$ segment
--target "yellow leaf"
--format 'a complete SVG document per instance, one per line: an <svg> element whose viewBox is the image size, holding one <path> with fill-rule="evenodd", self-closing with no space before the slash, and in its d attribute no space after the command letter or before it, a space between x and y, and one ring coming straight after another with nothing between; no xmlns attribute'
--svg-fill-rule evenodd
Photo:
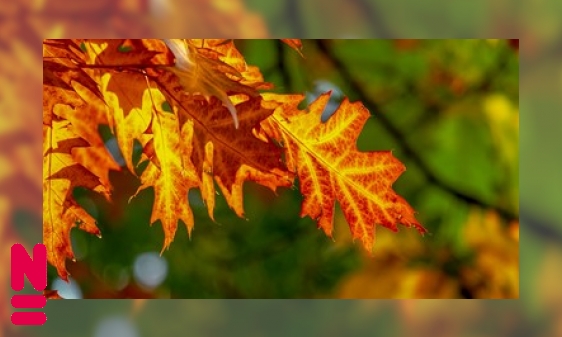
<svg viewBox="0 0 562 337"><path fill-rule="evenodd" d="M301 216L308 216L318 221L318 225L328 236L332 236L333 221L335 202L339 202L354 238L361 239L364 247L370 251L373 247L375 236L375 225L380 224L396 232L398 223L415 228L422 234L427 232L414 217L414 211L409 204L392 190L392 185L405 169L404 165L392 155L390 151L359 152L355 144L365 122L369 117L369 111L360 103L350 103L346 98L331 118L325 123L321 123L321 116L329 99L329 94L323 94L308 107L309 112L299 110L297 106L304 97L298 95L290 96L286 95L264 94L266 99L280 105L271 117L262 124L266 133L284 144L286 157L287 167L298 175L300 182L300 188L304 197Z"/></svg>
<svg viewBox="0 0 562 337"><path fill-rule="evenodd" d="M173 240L177 227L178 220L183 220L190 234L194 224L193 215L187 200L187 194L190 189L199 186L199 180L190 159L193 137L193 127L187 122L181 130L176 114L162 110L161 106L165 99L159 91L151 90L149 94L149 99L152 103L153 119L152 128L154 143L154 148L158 161L158 166L152 160L141 176L142 183L137 192L152 186L155 190L155 195L151 223L161 220L164 230L165 238L163 250L167 248Z"/></svg>
<svg viewBox="0 0 562 337"><path fill-rule="evenodd" d="M43 125L44 138L43 159L43 240L47 250L47 260L56 267L61 278L66 279L68 274L65 265L65 258L74 258L70 242L70 230L78 224L83 231L98 235L100 234L95 224L95 220L74 201L72 194L74 188L80 186L103 194L106 193L97 176L74 161L71 154L72 149L79 147L87 146L86 142L75 134L71 129L71 125L66 121L53 121L51 126Z"/></svg>
<svg viewBox="0 0 562 337"><path fill-rule="evenodd" d="M151 112L153 105L150 96L150 91L143 76L139 74L125 74L117 73L113 74L107 73L101 78L102 92L111 115L118 143L128 168L133 173L135 172L132 158L134 141L140 139L147 130L152 120L152 116Z"/></svg>

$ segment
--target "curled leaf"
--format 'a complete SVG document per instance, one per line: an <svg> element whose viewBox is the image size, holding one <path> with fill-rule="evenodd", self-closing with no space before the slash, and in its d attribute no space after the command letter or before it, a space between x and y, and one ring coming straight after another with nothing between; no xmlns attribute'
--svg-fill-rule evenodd
<svg viewBox="0 0 562 337"><path fill-rule="evenodd" d="M180 83L186 92L194 94L200 94L208 98L214 96L220 99L227 108L231 115L236 129L239 127L239 123L236 108L228 96L227 91L241 91L241 93L248 93L248 90L256 91L252 88L246 87L230 77L241 79L241 74L235 69L223 62L217 59L210 58L204 55L194 46L182 39L163 39L176 58L175 67L170 70L180 79ZM254 91L249 94L254 95Z"/></svg>

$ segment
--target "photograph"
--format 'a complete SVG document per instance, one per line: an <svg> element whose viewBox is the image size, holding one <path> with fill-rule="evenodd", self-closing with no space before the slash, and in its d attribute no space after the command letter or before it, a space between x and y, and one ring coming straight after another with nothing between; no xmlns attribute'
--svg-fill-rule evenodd
<svg viewBox="0 0 562 337"><path fill-rule="evenodd" d="M519 52L512 40L491 39L43 39L42 226L48 264L47 298L55 299L519 299Z"/></svg>

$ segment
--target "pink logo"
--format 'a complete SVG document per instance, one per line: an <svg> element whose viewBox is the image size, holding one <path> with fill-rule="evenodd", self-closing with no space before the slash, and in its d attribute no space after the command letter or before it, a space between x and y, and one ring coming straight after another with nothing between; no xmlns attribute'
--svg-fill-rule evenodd
<svg viewBox="0 0 562 337"><path fill-rule="evenodd" d="M24 290L24 274L28 279L34 289L41 293L33 295L14 295L11 300L12 307L16 308L43 308L47 302L46 298L41 292L47 288L47 256L45 244L36 244L33 249L33 258L29 256L23 245L19 244L14 244L11 248L11 289L18 292ZM47 318L44 312L14 312L11 317L11 322L15 325L42 325L46 322Z"/></svg>

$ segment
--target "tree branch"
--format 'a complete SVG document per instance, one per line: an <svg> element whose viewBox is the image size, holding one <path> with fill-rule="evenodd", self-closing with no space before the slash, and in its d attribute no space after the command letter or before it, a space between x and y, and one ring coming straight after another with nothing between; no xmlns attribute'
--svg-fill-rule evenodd
<svg viewBox="0 0 562 337"><path fill-rule="evenodd" d="M289 0L286 5L285 9L286 19L292 25L294 37L300 37L304 38L304 35L306 35L306 30L303 24L304 22L301 16L301 11L299 8L299 1L295 0ZM294 21L290 22L290 18L293 18Z"/></svg>
<svg viewBox="0 0 562 337"><path fill-rule="evenodd" d="M391 38L393 35L385 24L383 18L379 14L379 12L374 3L364 0L355 0L356 4L362 12L364 16L368 22L371 29L372 29L371 33L380 38Z"/></svg>
<svg viewBox="0 0 562 337"><path fill-rule="evenodd" d="M519 220L519 216L511 211L484 201L460 191L451 186L437 176L432 171L422 158L418 155L412 146L408 142L403 134L381 110L380 106L366 94L361 85L356 81L343 62L334 54L325 40L316 40L317 47L324 55L339 71L342 77L350 86L360 99L373 114L377 115L378 119L386 129L398 143L404 152L423 173L429 182L459 199L482 208L493 210L499 214L502 219L509 222Z"/></svg>
<svg viewBox="0 0 562 337"><path fill-rule="evenodd" d="M556 224L534 214L528 210L524 209L521 213L521 217L527 228L535 235L542 240L556 244L562 244L562 232L558 229Z"/></svg>

